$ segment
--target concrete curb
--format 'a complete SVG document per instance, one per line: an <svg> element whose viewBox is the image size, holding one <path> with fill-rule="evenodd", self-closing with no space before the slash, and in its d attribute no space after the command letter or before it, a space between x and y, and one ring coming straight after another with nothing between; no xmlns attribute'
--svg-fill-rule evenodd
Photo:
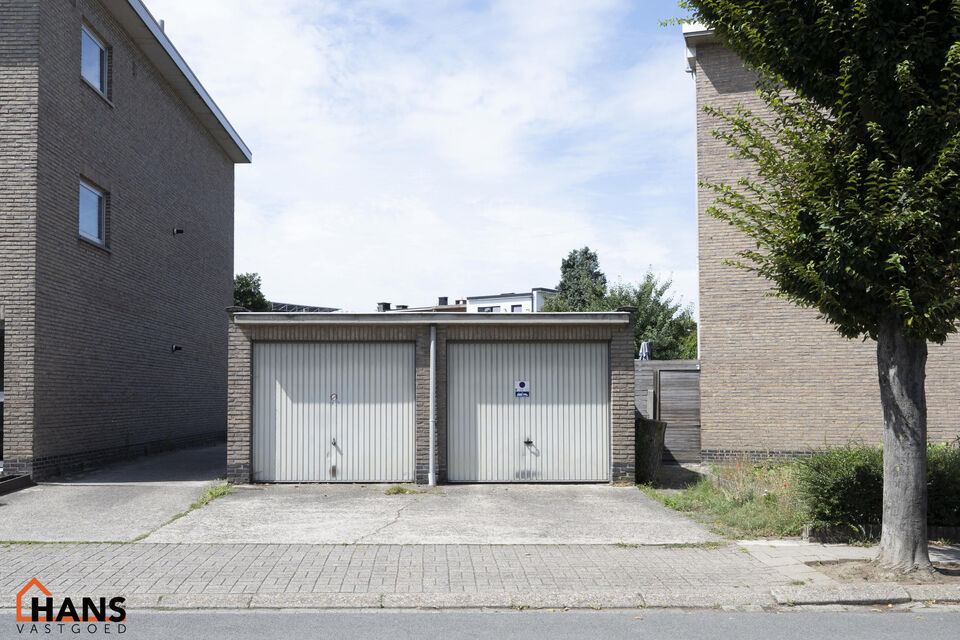
<svg viewBox="0 0 960 640"><path fill-rule="evenodd" d="M783 605L826 605L831 604L850 605L899 604L911 601L911 596L902 586L894 583L871 583L860 585L821 586L810 585L776 587L770 590L777 603Z"/></svg>
<svg viewBox="0 0 960 640"><path fill-rule="evenodd" d="M131 610L266 609L586 609L690 608L702 609L785 606L801 606L902 604L912 602L960 603L960 585L901 585L893 583L871 583L861 585L823 586L810 585L776 587L768 591L747 589L721 590L710 589L576 592L549 592L545 591L466 593L267 593L245 594L133 594L127 597L127 608ZM13 610L12 603L6 597L0 603L0 612Z"/></svg>
<svg viewBox="0 0 960 640"><path fill-rule="evenodd" d="M924 602L960 602L960 584L951 584L947 585L905 585L904 588L910 596L913 601Z"/></svg>
<svg viewBox="0 0 960 640"><path fill-rule="evenodd" d="M712 608L754 606L773 606L775 602L768 592L743 589L737 591L707 589L688 591L644 591L551 592L547 591L464 593L322 593L226 594L134 594L127 597L127 608L133 610L238 609L531 609L617 609L660 608ZM13 609L5 601L0 607L0 611Z"/></svg>
<svg viewBox="0 0 960 640"><path fill-rule="evenodd" d="M0 495L4 495L10 493L29 487L36 485L28 475L12 475L4 476L0 471Z"/></svg>

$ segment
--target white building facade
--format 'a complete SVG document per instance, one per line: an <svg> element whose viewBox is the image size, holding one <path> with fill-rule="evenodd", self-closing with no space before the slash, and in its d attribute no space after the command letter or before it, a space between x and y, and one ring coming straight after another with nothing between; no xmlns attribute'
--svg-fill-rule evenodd
<svg viewBox="0 0 960 640"><path fill-rule="evenodd" d="M492 313L523 313L540 312L547 300L556 295L557 290L546 288L535 288L527 293L505 293L482 296L467 297L467 312Z"/></svg>

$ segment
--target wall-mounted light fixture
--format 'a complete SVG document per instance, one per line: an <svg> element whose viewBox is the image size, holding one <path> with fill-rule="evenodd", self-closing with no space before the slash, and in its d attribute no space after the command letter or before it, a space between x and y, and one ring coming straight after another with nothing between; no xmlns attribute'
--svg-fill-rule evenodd
<svg viewBox="0 0 960 640"><path fill-rule="evenodd" d="M171 346L171 350L172 354L174 352L181 351L182 349L182 347L178 345L174 344L172 345Z"/></svg>
<svg viewBox="0 0 960 640"><path fill-rule="evenodd" d="M181 228L175 227L174 227L172 231L173 231L173 235L177 235L184 234L185 230Z"/></svg>

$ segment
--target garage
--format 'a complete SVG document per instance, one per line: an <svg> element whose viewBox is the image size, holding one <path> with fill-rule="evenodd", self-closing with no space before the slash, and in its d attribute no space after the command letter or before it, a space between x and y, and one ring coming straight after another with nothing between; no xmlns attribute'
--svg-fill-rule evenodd
<svg viewBox="0 0 960 640"><path fill-rule="evenodd" d="M609 450L610 410L608 347L605 343L453 343L448 345L448 479L452 482L597 482L610 480Z"/></svg>
<svg viewBox="0 0 960 640"><path fill-rule="evenodd" d="M264 343L255 345L253 369L254 373L253 424L254 451L253 480L260 482L409 482L414 480L415 375L413 343Z"/></svg>
<svg viewBox="0 0 960 640"><path fill-rule="evenodd" d="M229 334L227 475L232 482L494 483L631 482L635 476L634 338L630 312L578 313L525 313L385 312L375 313L251 312L232 310Z"/></svg>

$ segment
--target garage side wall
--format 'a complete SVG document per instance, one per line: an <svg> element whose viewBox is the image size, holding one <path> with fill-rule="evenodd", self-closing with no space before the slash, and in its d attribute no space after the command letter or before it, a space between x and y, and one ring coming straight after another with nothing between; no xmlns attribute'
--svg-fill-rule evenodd
<svg viewBox="0 0 960 640"><path fill-rule="evenodd" d="M429 465L429 326L313 325L238 325L231 322L229 335L228 400L228 437L227 470L229 480L240 483L250 482L252 453L252 342L415 342L416 392L416 481L426 483ZM437 328L437 425L436 462L438 482L447 481L447 343L453 341L521 342L526 341L605 341L610 345L611 435L611 479L616 482L633 482L635 477L634 386L634 340L631 326L547 326L442 326Z"/></svg>

